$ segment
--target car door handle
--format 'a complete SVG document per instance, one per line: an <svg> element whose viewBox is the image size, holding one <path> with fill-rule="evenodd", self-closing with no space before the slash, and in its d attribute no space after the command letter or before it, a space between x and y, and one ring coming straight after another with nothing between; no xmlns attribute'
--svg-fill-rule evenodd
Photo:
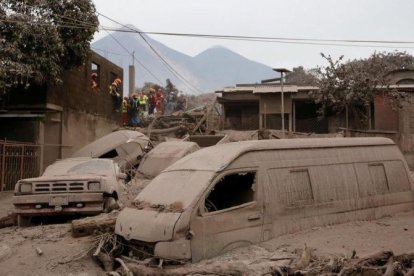
<svg viewBox="0 0 414 276"><path fill-rule="evenodd" d="M248 216L248 220L250 221L255 220L257 220L261 218L261 214L257 213L259 214L255 214Z"/></svg>

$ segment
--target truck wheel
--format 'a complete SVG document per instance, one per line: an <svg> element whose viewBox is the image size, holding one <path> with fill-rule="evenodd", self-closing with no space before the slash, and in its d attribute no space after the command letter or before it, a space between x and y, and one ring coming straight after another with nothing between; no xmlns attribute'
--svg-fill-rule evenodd
<svg viewBox="0 0 414 276"><path fill-rule="evenodd" d="M31 217L21 215L17 215L17 225L20 227L26 227L31 225Z"/></svg>
<svg viewBox="0 0 414 276"><path fill-rule="evenodd" d="M115 198L111 197L105 197L104 200L104 207L103 211L106 213L108 213L112 211L113 210L119 209L120 205L119 207L118 201Z"/></svg>

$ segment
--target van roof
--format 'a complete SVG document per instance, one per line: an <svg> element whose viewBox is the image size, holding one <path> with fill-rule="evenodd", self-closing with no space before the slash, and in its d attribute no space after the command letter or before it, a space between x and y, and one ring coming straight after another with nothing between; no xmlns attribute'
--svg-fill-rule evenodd
<svg viewBox="0 0 414 276"><path fill-rule="evenodd" d="M369 146L388 145L396 145L391 139L379 137L374 137L372 138L322 138L286 139L243 141L217 145L205 148L188 155L176 162L164 171L189 170L202 170L219 172L226 168L233 161L238 157L247 152L268 150L287 149L316 148L349 147Z"/></svg>
<svg viewBox="0 0 414 276"><path fill-rule="evenodd" d="M149 138L143 134L137 131L127 130L119 130L110 133L86 145L74 153L71 157L98 157L103 154L123 144L127 143L131 141L136 141L141 144L145 146L148 142Z"/></svg>

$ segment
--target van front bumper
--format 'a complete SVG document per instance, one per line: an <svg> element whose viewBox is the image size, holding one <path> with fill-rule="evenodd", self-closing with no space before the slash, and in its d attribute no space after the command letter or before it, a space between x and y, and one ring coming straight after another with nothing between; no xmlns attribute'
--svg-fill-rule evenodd
<svg viewBox="0 0 414 276"><path fill-rule="evenodd" d="M98 193L76 193L54 194L41 194L19 195L15 195L13 198L13 203L15 207L15 214L35 216L63 214L76 214L80 213L87 214L93 214L103 212L103 192Z"/></svg>
<svg viewBox="0 0 414 276"><path fill-rule="evenodd" d="M191 245L190 240L184 239L185 238L169 242L159 242L155 244L154 253L154 255L160 258L162 258L172 260L190 260L191 258Z"/></svg>

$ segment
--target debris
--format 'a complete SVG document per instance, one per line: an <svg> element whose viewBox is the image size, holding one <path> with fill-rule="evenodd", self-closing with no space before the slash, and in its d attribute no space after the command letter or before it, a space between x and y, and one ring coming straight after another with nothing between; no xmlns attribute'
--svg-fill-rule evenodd
<svg viewBox="0 0 414 276"><path fill-rule="evenodd" d="M123 260L119 258L115 258L115 262L116 261L121 264L121 266L124 270L126 274L126 276L134 276L134 275L131 271L123 261Z"/></svg>
<svg viewBox="0 0 414 276"><path fill-rule="evenodd" d="M0 228L3 228L16 225L17 223L17 215L15 213L11 213L6 216L0 218Z"/></svg>
<svg viewBox="0 0 414 276"><path fill-rule="evenodd" d="M88 217L72 221L72 237L79 237L91 235L95 233L104 233L113 232L115 225L116 219L119 213L119 212L115 210L110 213L105 213L92 217Z"/></svg>
<svg viewBox="0 0 414 276"><path fill-rule="evenodd" d="M311 258L311 250L307 245L305 242L301 257L299 261L294 267L295 270L300 270L305 268L310 264Z"/></svg>
<svg viewBox="0 0 414 276"><path fill-rule="evenodd" d="M43 256L43 251L38 247L36 247L36 251L37 255L41 256L42 254Z"/></svg>
<svg viewBox="0 0 414 276"><path fill-rule="evenodd" d="M10 247L6 244L2 244L1 246L0 244L0 261L1 261L11 256L12 255L12 251Z"/></svg>

